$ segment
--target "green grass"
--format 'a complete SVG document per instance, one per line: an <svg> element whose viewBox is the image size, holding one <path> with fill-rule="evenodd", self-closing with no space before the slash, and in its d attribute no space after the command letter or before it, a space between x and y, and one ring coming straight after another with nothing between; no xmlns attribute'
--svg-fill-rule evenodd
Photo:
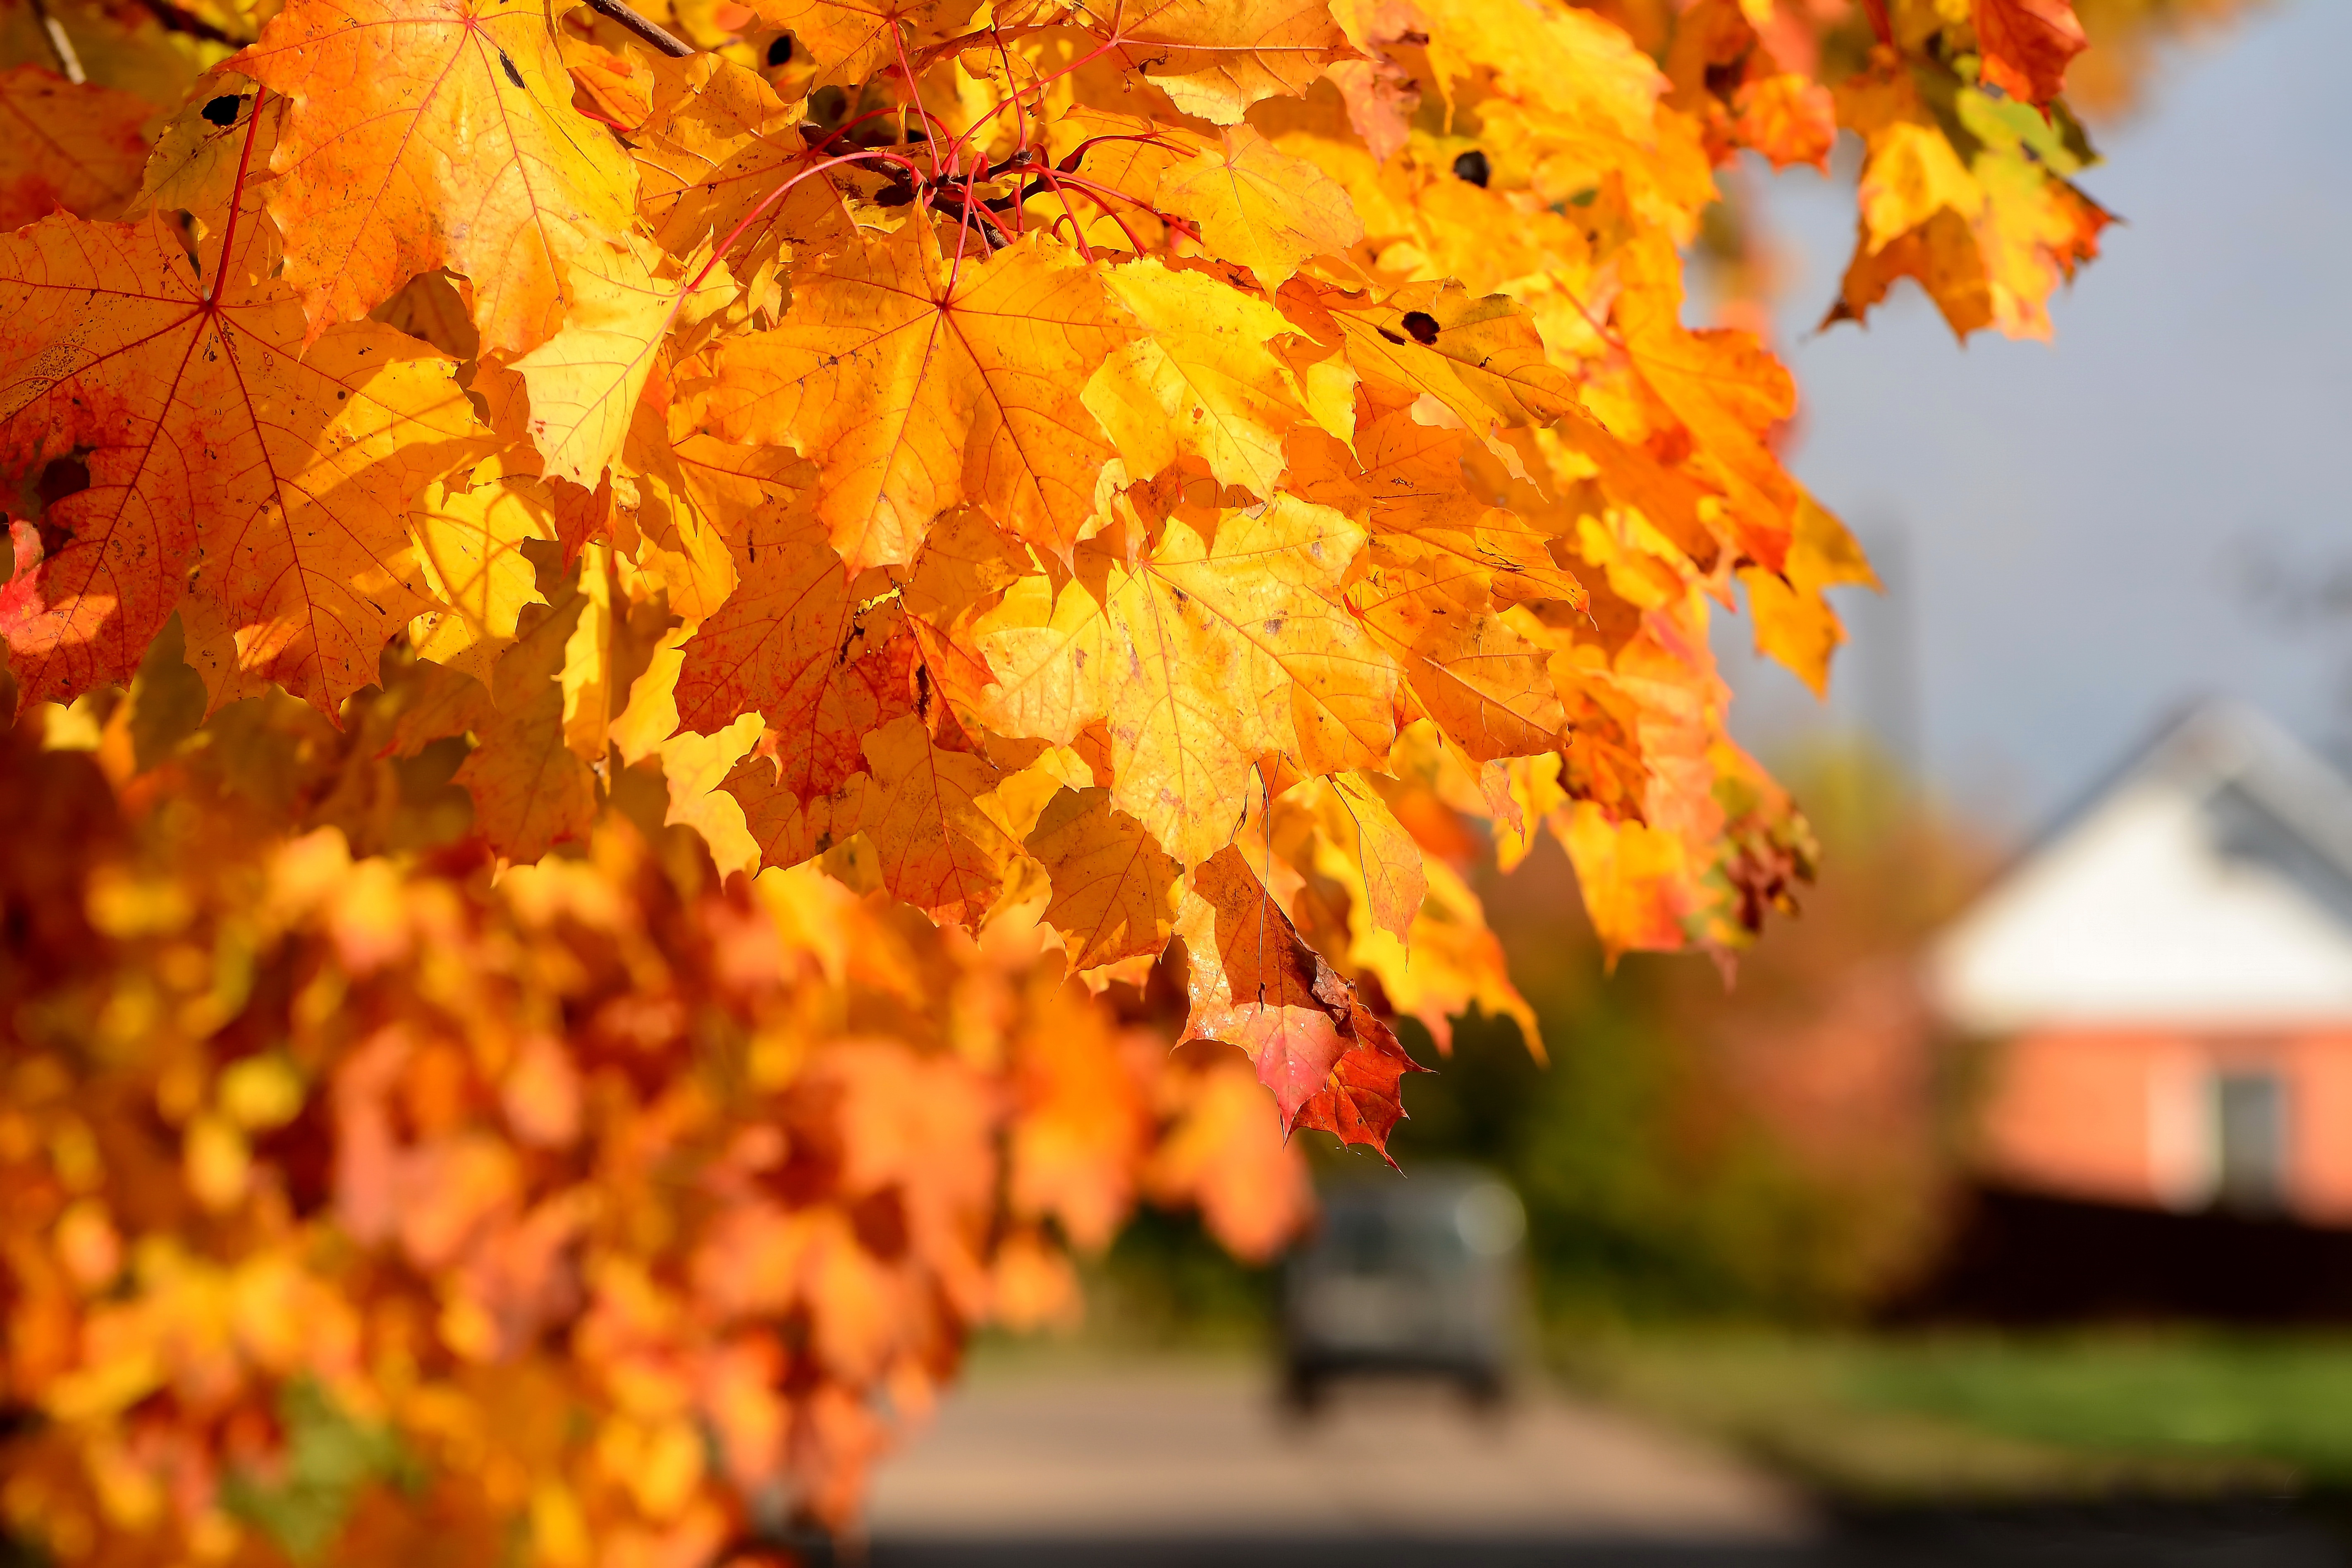
<svg viewBox="0 0 2352 1568"><path fill-rule="evenodd" d="M2312 1481L2341 1487L2352 1483L2352 1342L2290 1339L2073 1339L2048 1341L1958 1341L1873 1347L1851 1374L1859 1396L1881 1407L1915 1410L2020 1437L2081 1449L2183 1456L2252 1456L2290 1465Z"/></svg>
<svg viewBox="0 0 2352 1568"><path fill-rule="evenodd" d="M2079 1496L2122 1492L2175 1495L2352 1487L2352 1339L2126 1334L2012 1337L1955 1335L1903 1337L1625 1331L1559 1336L1558 1360L1570 1380L1608 1397L1730 1441L1835 1495L1878 1501Z"/></svg>

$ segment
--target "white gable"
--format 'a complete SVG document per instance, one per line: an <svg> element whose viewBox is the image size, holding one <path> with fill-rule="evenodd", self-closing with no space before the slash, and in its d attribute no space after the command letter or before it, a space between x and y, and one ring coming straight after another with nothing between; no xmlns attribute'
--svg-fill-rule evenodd
<svg viewBox="0 0 2352 1568"><path fill-rule="evenodd" d="M1943 1014L1961 1029L1994 1035L2042 1024L2175 1025L2221 1031L2352 1020L2352 786L2266 721L2242 710L2212 706L2184 721L2084 811L1993 888L1943 935L1931 955L1931 979Z"/></svg>

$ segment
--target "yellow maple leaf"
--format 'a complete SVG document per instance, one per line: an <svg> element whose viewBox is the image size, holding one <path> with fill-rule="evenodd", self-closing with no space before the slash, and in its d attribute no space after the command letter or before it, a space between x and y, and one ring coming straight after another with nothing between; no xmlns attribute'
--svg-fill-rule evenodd
<svg viewBox="0 0 2352 1568"><path fill-rule="evenodd" d="M973 624L973 639L990 668L991 680L976 702L984 722L1000 732L1070 745L1086 727L1101 720L1108 710L1109 692L1118 672L1111 661L1111 623L1093 593L1075 577L1057 590L1045 576L1025 576L1008 586L1000 602Z"/></svg>
<svg viewBox="0 0 2352 1568"><path fill-rule="evenodd" d="M1066 935L1072 971L1084 971L1130 957L1156 956L1166 945L1183 868L1157 845L1136 819L1112 806L1107 789L1066 789L1048 803L1024 847L1047 869L1053 889L1044 917Z"/></svg>
<svg viewBox="0 0 2352 1568"><path fill-rule="evenodd" d="M1412 284L1376 301L1326 295L1322 300L1345 340L1349 361L1365 381L1408 400L1428 395L1443 405L1481 438L1494 446L1499 426L1548 424L1581 407L1571 378L1550 361L1538 327L1515 300L1502 295L1474 299L1458 282Z"/></svg>
<svg viewBox="0 0 2352 1568"><path fill-rule="evenodd" d="M668 410L648 396L640 402L624 447L622 468L635 492L635 505L622 520L635 529L635 558L640 569L659 579L667 588L669 607L688 622L698 624L717 612L737 587L738 570L730 549L754 514L773 504L797 505L814 479L811 467L786 449L739 447L700 434L672 440Z"/></svg>
<svg viewBox="0 0 2352 1568"><path fill-rule="evenodd" d="M236 205L240 183L265 177L289 101L281 94L259 94L253 79L223 66L207 72L194 91L163 125L145 163L137 198L123 216L142 216L155 209L186 211L206 227Z"/></svg>
<svg viewBox="0 0 2352 1568"><path fill-rule="evenodd" d="M436 483L428 487L409 516L428 588L443 608L427 611L410 625L411 641L417 654L490 683L495 659L514 640L522 606L540 600L535 567L520 548L526 540L553 540L555 524L543 494L528 481L489 480L475 485Z"/></svg>
<svg viewBox="0 0 2352 1568"><path fill-rule="evenodd" d="M1198 273L1174 271L1149 258L1106 270L1104 281L1145 332L1111 355L1088 383L1083 401L1115 443L1131 476L1156 475L1185 453L1199 457L1221 483L1242 486L1260 496L1272 496L1286 464L1284 437L1290 426L1307 416L1294 375L1268 345L1296 329L1273 305Z"/></svg>
<svg viewBox="0 0 2352 1568"><path fill-rule="evenodd" d="M973 0L761 0L751 8L769 26L791 30L818 61L818 81L862 81L899 58L899 52L915 34L934 33L943 37L958 31L974 9ZM915 37L914 47L928 40Z"/></svg>
<svg viewBox="0 0 2352 1568"><path fill-rule="evenodd" d="M1751 333L1729 329L1691 330L1681 322L1681 263L1663 237L1651 234L1626 246L1619 262L1625 287L1617 302L1614 319L1624 348L1646 384L1688 431L1696 447L1686 465L1721 490L1738 541L1749 557L1778 571L1788 546L1801 493L1767 439L1796 409L1795 385L1788 372Z"/></svg>
<svg viewBox="0 0 2352 1568"><path fill-rule="evenodd" d="M1527 644L1492 608L1486 574L1452 551L1425 544L1406 534L1378 537L1349 597L1376 642L1402 668L1420 705L1454 743L1477 761L1538 753L1556 744L1565 716L1541 650Z"/></svg>
<svg viewBox="0 0 2352 1568"><path fill-rule="evenodd" d="M1904 121L1888 124L1875 137L1863 173L1860 195L1863 225L1869 252L1875 253L1948 207L1964 219L1974 219L1984 207L1985 193L1940 130L1932 125Z"/></svg>
<svg viewBox="0 0 2352 1568"><path fill-rule="evenodd" d="M1394 731L1397 668L1345 605L1339 583L1365 538L1361 528L1339 512L1281 496L1260 511L1224 511L1205 538L1206 520L1169 519L1158 546L1132 568L1112 567L1106 590L1108 626L1093 662L1108 669L1091 679L1073 670L1070 690L1099 693L1111 740L1112 804L1133 816L1181 862L1196 866L1228 842L1255 791L1253 773L1260 758L1277 754L1306 772L1370 766L1384 754ZM1074 638L1059 645L1051 657L1075 663L1087 644Z"/></svg>
<svg viewBox="0 0 2352 1568"><path fill-rule="evenodd" d="M1379 793L1358 773L1342 773L1315 784L1298 805L1317 817L1317 829L1343 862L1347 879L1360 892L1365 918L1372 928L1384 931L1408 944L1429 885L1420 849Z"/></svg>
<svg viewBox="0 0 2352 1568"><path fill-rule="evenodd" d="M521 635L497 660L491 690L496 711L479 734L479 743L461 763L455 779L474 799L477 828L498 854L514 862L536 862L554 844L584 837L593 821L597 802L593 774L566 743L565 695L561 680L569 644L589 605L574 588L551 607L528 606L522 616Z"/></svg>
<svg viewBox="0 0 2352 1568"><path fill-rule="evenodd" d="M1759 652L1773 658L1805 681L1818 696L1826 696L1831 656L1846 639L1842 623L1824 597L1826 589L1849 584L1879 589L1879 581L1844 525L1808 495L1799 508L1792 541L1781 574L1769 574L1759 567L1743 568L1738 575L1748 587Z"/></svg>
<svg viewBox="0 0 2352 1568"><path fill-rule="evenodd" d="M633 133L631 153L639 169L639 207L663 247L681 258L724 239L747 219L757 224L728 258L738 277L751 279L779 255L834 249L856 241L857 229L832 188L817 181L804 181L773 203L769 200L782 181L815 160L799 131L801 118L759 74L721 56L704 53L653 62L654 91L647 121Z"/></svg>
<svg viewBox="0 0 2352 1568"><path fill-rule="evenodd" d="M1171 167L1160 176L1156 195L1161 209L1194 219L1208 252L1248 268L1269 297L1309 260L1322 255L1342 256L1363 237L1363 227L1344 188L1312 163L1286 155L1247 125L1226 128L1218 141L1202 149L1190 163Z"/></svg>
<svg viewBox="0 0 2352 1568"><path fill-rule="evenodd" d="M1411 409L1394 409L1368 423L1356 441L1361 471L1340 480L1365 496L1368 519L1375 534L1401 535L1447 557L1479 578L1497 605L1548 599L1581 607L1585 594L1573 574L1556 561L1546 531L1507 507L1489 505L1465 482L1461 432L1420 421Z"/></svg>
<svg viewBox="0 0 2352 1568"><path fill-rule="evenodd" d="M1580 7L1543 5L1535 0L1408 0L1431 38L1430 57L1444 92L1464 84L1482 67L1496 72L1506 92L1589 136L1608 136L1640 145L1656 137L1654 105L1668 85L1663 74L1623 29Z"/></svg>
<svg viewBox="0 0 2352 1568"><path fill-rule="evenodd" d="M635 686L654 667L676 625L654 583L626 564L609 543L591 541L580 552L575 589L584 607L567 645L559 680L562 692L566 744L586 763L603 763L613 742L613 727L628 717ZM672 666L664 664L660 677L667 679Z"/></svg>
<svg viewBox="0 0 2352 1568"><path fill-rule="evenodd" d="M562 330L509 363L528 387L530 437L542 456L546 473L593 489L620 453L672 323L705 305L716 306L727 281L723 277L698 291L685 264L667 262L649 246L614 248L597 268L583 268L575 276L573 295Z"/></svg>
<svg viewBox="0 0 2352 1568"><path fill-rule="evenodd" d="M1067 20L1101 38L1104 52L1129 68L1142 72L1183 111L1221 125L1237 124L1251 105L1272 96L1304 93L1325 66L1349 53L1348 39L1324 0L1138 0L1105 8L1062 0L1014 0L995 9L1000 22L1017 26Z"/></svg>
<svg viewBox="0 0 2352 1568"><path fill-rule="evenodd" d="M1637 820L1612 820L1596 804L1584 800L1552 820L1573 866L1597 934L1612 955L1629 951L1672 951L1685 944L1685 920L1696 902L1688 885L1689 859L1682 839Z"/></svg>

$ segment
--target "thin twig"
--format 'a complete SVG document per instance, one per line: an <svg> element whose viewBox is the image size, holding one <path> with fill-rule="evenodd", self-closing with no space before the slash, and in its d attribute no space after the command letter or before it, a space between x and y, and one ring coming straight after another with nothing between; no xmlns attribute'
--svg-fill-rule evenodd
<svg viewBox="0 0 2352 1568"><path fill-rule="evenodd" d="M1040 93L1042 105L1042 90L1064 76L1081 68L1107 52L1111 47L1109 43L1102 43L1087 55L1073 60L1048 76L1032 84L1029 90ZM966 141L973 137L981 128L1013 103L1022 89L1016 86L1010 94L983 113L951 143L949 150L951 155Z"/></svg>
<svg viewBox="0 0 2352 1568"><path fill-rule="evenodd" d="M890 25L891 37L899 60L901 72L914 107L923 120L926 132L926 145L930 156L932 180L937 183L941 172L938 138L932 127L937 122L940 130L946 128L924 107L918 79L908 58L903 37L895 20ZM903 113L900 120L902 142L905 141Z"/></svg>
<svg viewBox="0 0 2352 1568"><path fill-rule="evenodd" d="M699 52L696 47L636 11L622 0L587 0L587 4L594 10L615 22L650 46L671 57L683 58Z"/></svg>
<svg viewBox="0 0 2352 1568"><path fill-rule="evenodd" d="M89 79L71 42L61 25L49 12L44 0L31 0L31 6L41 25L60 72L68 82L84 86Z"/></svg>
<svg viewBox="0 0 2352 1568"><path fill-rule="evenodd" d="M687 292L698 289L713 268L718 267L728 251L750 226L801 182L831 168L866 159L895 156L877 150L864 151L826 160L804 169L784 181L741 218L714 249L710 258L688 286Z"/></svg>
<svg viewBox="0 0 2352 1568"><path fill-rule="evenodd" d="M1029 143L1029 135L1025 113L1016 96L1014 104L1016 125L1016 149L1024 161ZM1000 33L993 38L1009 85L1015 85L1009 52ZM1016 231L1025 232L1025 211L1023 204L1017 200L1012 209Z"/></svg>

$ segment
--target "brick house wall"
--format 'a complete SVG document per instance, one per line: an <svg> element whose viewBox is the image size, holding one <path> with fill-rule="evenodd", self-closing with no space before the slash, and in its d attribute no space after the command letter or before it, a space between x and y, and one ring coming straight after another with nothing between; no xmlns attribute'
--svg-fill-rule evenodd
<svg viewBox="0 0 2352 1568"><path fill-rule="evenodd" d="M2352 1226L2352 1025L2237 1031L2143 1027L2047 1026L2025 1031L1994 1047L1976 1119L1975 1164L1986 1174L2016 1185L2087 1200L2191 1210L2232 1198L2231 1171L2275 1161L2276 1207L2308 1223ZM2235 1126L2224 1100L2238 1094Z"/></svg>

